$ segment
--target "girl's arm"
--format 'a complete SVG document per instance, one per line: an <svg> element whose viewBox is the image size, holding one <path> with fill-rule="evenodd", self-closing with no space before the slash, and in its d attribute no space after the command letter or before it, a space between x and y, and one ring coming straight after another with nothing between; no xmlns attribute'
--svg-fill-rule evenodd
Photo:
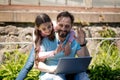
<svg viewBox="0 0 120 80"><path fill-rule="evenodd" d="M43 62L39 62L38 67L39 70L43 72L54 73L56 69L57 66L49 66L47 65Z"/></svg>
<svg viewBox="0 0 120 80"><path fill-rule="evenodd" d="M64 52L65 56L68 56L71 52L71 43L75 38L74 39L75 33L72 29L70 32L70 36L64 48Z"/></svg>
<svg viewBox="0 0 120 80"><path fill-rule="evenodd" d="M75 37L74 39L75 33L72 29L70 32L70 36L68 41L71 42L75 39Z"/></svg>
<svg viewBox="0 0 120 80"><path fill-rule="evenodd" d="M52 57L56 54L57 54L62 51L63 51L63 49L62 44L58 44L60 45L54 50L45 52L46 51L42 52L39 52L39 60L41 61L45 61L46 58Z"/></svg>
<svg viewBox="0 0 120 80"><path fill-rule="evenodd" d="M54 56L56 52L53 50L54 51L43 52L39 52L39 60L41 61L45 61L46 58L53 57Z"/></svg>

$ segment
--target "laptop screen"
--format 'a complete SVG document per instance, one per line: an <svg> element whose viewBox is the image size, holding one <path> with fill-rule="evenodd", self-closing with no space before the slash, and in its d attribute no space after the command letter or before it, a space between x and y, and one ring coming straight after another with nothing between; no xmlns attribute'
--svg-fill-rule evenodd
<svg viewBox="0 0 120 80"><path fill-rule="evenodd" d="M62 73L68 74L73 73L78 73L86 71L89 65L92 58L93 57L87 56L83 57L80 57L76 58L72 57L68 57L60 58L58 64L57 68L55 73L57 74Z"/></svg>

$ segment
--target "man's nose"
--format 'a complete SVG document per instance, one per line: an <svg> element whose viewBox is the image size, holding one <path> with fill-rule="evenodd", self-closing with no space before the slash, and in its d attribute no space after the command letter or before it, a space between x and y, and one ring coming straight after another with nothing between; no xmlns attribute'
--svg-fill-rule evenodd
<svg viewBox="0 0 120 80"><path fill-rule="evenodd" d="M68 29L64 26L66 25L63 25L62 30L66 30Z"/></svg>

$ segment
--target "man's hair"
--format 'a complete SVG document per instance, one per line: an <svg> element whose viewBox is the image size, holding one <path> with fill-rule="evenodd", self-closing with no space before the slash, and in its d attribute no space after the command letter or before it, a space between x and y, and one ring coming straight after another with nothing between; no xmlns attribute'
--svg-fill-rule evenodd
<svg viewBox="0 0 120 80"><path fill-rule="evenodd" d="M60 13L57 15L57 22L59 22L59 18L64 17L69 17L71 20L71 24L73 24L74 20L74 16L70 13L68 11L64 11Z"/></svg>

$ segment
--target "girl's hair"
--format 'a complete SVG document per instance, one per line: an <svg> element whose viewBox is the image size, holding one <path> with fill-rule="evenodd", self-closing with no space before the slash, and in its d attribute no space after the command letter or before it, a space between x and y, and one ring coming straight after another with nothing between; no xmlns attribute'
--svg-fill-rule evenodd
<svg viewBox="0 0 120 80"><path fill-rule="evenodd" d="M35 22L35 29L34 33L36 37L35 42L35 53L37 53L37 55L40 51L40 45L42 42L43 37L40 30L37 28L39 28L41 24L48 22L49 22L53 23L52 22L50 18L47 14L43 13L42 13L36 17ZM49 40L53 41L55 38L54 28L53 28L51 33L48 37ZM53 27L53 24L52 25Z"/></svg>

